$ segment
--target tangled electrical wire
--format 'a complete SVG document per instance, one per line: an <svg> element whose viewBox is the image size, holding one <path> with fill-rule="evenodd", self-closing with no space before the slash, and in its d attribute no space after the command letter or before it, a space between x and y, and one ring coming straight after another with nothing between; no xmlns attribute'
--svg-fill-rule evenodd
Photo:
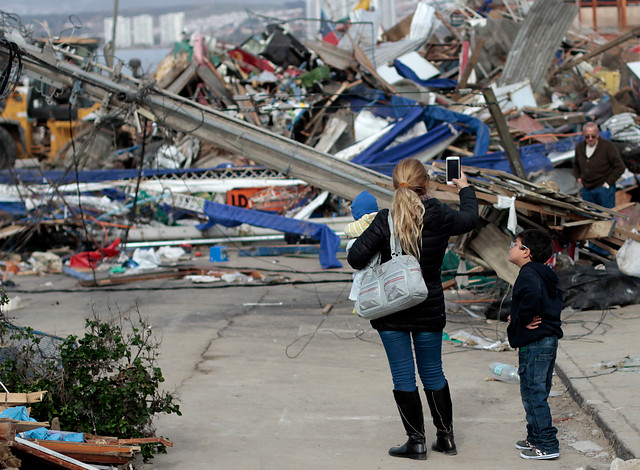
<svg viewBox="0 0 640 470"><path fill-rule="evenodd" d="M6 49L7 56L6 61L0 61L0 66L2 70L0 73L0 100L3 100L13 92L17 86L22 73L22 58L20 49L17 44L4 38L0 38L0 50Z"/></svg>

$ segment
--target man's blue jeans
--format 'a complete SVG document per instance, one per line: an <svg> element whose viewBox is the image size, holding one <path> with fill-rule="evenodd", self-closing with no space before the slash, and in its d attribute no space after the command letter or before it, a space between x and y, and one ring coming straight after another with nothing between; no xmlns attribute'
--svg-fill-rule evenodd
<svg viewBox="0 0 640 470"><path fill-rule="evenodd" d="M615 184L607 189L603 186L598 187L588 191L585 187L581 191L583 200L597 204L603 207L610 208L615 207L615 199L616 189Z"/></svg>
<svg viewBox="0 0 640 470"><path fill-rule="evenodd" d="M519 368L521 396L526 415L527 426L527 440L537 448L545 452L554 453L559 451L559 443L556 436L557 430L552 423L552 417L548 403L548 399L552 384L552 376L556 358L558 343L558 338L554 336L549 336L519 348Z"/></svg>
<svg viewBox="0 0 640 470"><path fill-rule="evenodd" d="M395 390L411 392L416 390L416 364L424 389L429 390L441 390L446 386L446 380L442 368L442 357L441 353L442 341L442 332L421 332L389 331L379 331L380 336L387 355L391 371ZM415 364L413 353L415 348Z"/></svg>

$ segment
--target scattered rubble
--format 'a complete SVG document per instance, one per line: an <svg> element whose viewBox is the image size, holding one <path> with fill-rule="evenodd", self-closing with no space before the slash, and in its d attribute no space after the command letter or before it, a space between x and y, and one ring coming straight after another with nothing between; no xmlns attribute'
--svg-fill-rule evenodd
<svg viewBox="0 0 640 470"><path fill-rule="evenodd" d="M61 271L61 263L76 270L111 265L110 276L134 275L133 269L145 269L137 258L142 247L215 244L229 240L254 241L264 235L320 243L320 262L325 269L342 266L338 260L340 224L348 219L348 201L366 186L385 207L392 197L389 175L396 162L405 157L419 158L431 167L433 195L455 205L456 198L443 182L441 161L448 155L459 154L482 204L482 225L472 234L459 238L451 249L466 260L493 271L502 279L513 283L515 268L506 262L507 242L520 228L541 227L552 231L557 242L554 262L559 270L572 265L617 261L624 276L638 276L635 248L640 210L637 201L638 92L636 30L613 37L592 33L576 19L578 7L564 3L559 12L553 0L538 0L528 9L507 3L489 9L440 9L420 1L413 13L396 24L383 28L379 11L355 9L347 19L323 17L317 38L297 38L285 25L267 24L261 33L235 46L197 33L177 44L151 77L125 76L120 63L113 70L87 58L80 69L79 49L94 55L97 44L76 38L26 41L19 27L4 24L5 57L17 49L26 78L36 71L57 79L63 93L52 88L47 103L75 111L80 99L92 117L82 121L56 119L70 129L64 149L52 156L53 146L37 169L9 169L2 177L0 204L6 215L0 237L12 252L34 252L24 271ZM584 122L595 121L620 149L628 169L619 184L616 207L610 210L582 201L568 168ZM109 137L109 146L95 154L106 121L124 139ZM10 104L18 92L30 101L29 92L19 87L7 99ZM162 262L153 258L148 269L158 268ZM5 117L16 109L6 104Z"/></svg>
<svg viewBox="0 0 640 470"><path fill-rule="evenodd" d="M125 75L122 62L110 68L95 61L97 43L76 38L31 38L20 23L0 22L0 60L5 66L0 127L0 198L3 286L9 294L21 274L61 273L78 278L78 286L96 288L155 279L185 279L199 284L273 282L276 276L266 272L225 270L223 247L251 243L238 256L271 256L306 253L317 256L323 269L340 268L344 242L341 230L349 220L349 203L364 187L376 197L381 207L389 207L393 192L389 175L399 159L418 158L430 168L432 196L456 205L456 192L444 182L442 161L449 155L458 155L482 205L479 228L452 241L450 254L458 257L457 264L447 271L447 288L457 287L480 299L497 299L516 278L516 268L507 261L509 242L520 229L536 227L551 231L556 242L552 263L560 273L568 308L589 309L640 302L638 174L640 170L640 29L614 34L597 33L578 21L578 5L548 0L537 0L527 7L517 1L476 8L418 2L413 13L391 26L378 10L355 8L345 19L323 16L314 39L297 37L283 24L265 24L264 31L233 45L197 33L177 44L151 77ZM619 150L628 169L618 182L615 208L608 209L583 201L569 167L585 122L595 122ZM193 264L210 247L211 268ZM4 309L19 308L19 297Z"/></svg>

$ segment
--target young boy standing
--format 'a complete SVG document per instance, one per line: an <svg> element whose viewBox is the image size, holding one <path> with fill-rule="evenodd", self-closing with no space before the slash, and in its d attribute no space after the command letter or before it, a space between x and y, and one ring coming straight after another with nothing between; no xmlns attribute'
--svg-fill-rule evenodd
<svg viewBox="0 0 640 470"><path fill-rule="evenodd" d="M517 442L515 447L522 451L520 456L525 459L554 459L559 457L559 443L556 435L558 430L553 425L548 399L552 384L552 376L557 353L558 341L563 335L561 327L562 294L558 287L559 278L552 268L544 264L552 254L552 240L548 234L539 230L532 229L521 232L511 246L509 253L509 261L521 268L514 285L507 333L510 345L519 349L519 360L520 390L527 421L527 438Z"/></svg>

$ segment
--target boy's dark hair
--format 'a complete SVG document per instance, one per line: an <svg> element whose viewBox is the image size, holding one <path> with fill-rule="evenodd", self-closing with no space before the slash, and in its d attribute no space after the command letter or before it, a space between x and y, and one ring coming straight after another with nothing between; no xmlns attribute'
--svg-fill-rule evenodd
<svg viewBox="0 0 640 470"><path fill-rule="evenodd" d="M536 229L528 229L518 234L516 238L520 238L522 245L526 246L530 250L532 262L545 263L550 258L553 253L552 242L552 238L547 232Z"/></svg>

